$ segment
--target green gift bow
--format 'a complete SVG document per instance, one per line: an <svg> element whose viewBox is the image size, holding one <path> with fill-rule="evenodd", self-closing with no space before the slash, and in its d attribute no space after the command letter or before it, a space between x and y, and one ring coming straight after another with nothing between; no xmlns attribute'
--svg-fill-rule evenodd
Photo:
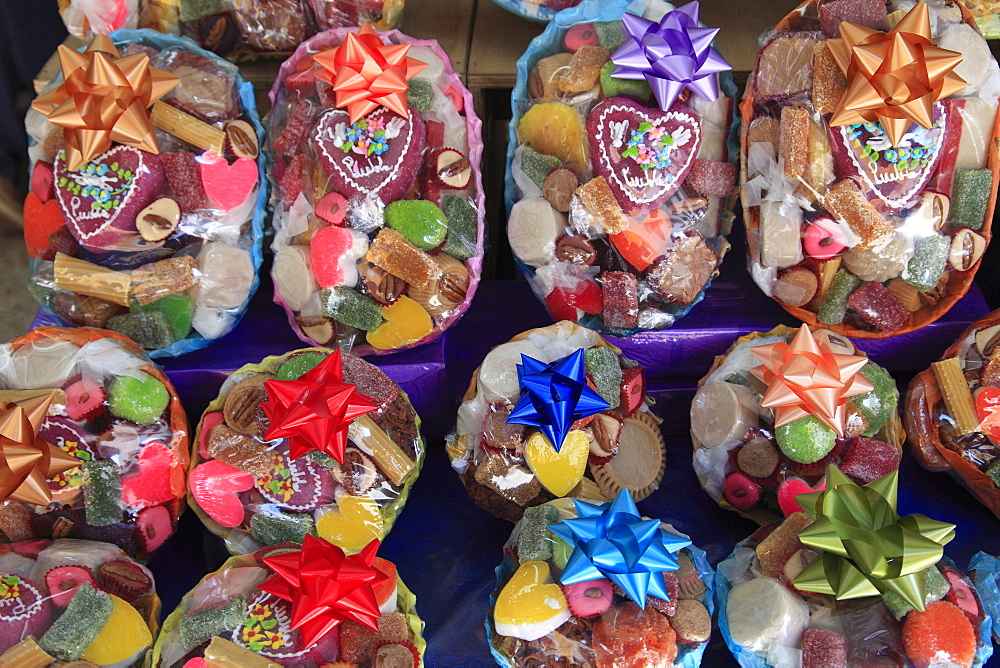
<svg viewBox="0 0 1000 668"><path fill-rule="evenodd" d="M825 491L802 494L796 497L801 506L815 521L800 532L799 539L804 545L821 550L823 556L801 572L794 580L795 587L804 591L835 595L838 600L860 598L893 592L916 609L923 611L926 592L924 569L937 563L943 557L943 546L955 537L955 525L931 519L923 515L913 514L900 518L896 510L899 477L895 471L864 486L857 485L833 465L828 468Z"/></svg>

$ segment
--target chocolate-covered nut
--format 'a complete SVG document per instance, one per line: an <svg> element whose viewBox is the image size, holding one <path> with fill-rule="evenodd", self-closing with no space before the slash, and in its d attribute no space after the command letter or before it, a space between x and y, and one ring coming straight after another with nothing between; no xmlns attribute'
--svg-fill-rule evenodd
<svg viewBox="0 0 1000 668"><path fill-rule="evenodd" d="M180 208L177 202L170 198L163 197L153 202L138 213L136 220L136 227L140 235L147 241L158 242L170 236L176 228L180 220Z"/></svg>
<svg viewBox="0 0 1000 668"><path fill-rule="evenodd" d="M366 293L383 306L391 305L403 294L407 286L406 282L394 275L384 270L366 259L362 259L359 265L362 281L362 285Z"/></svg>
<svg viewBox="0 0 1000 668"><path fill-rule="evenodd" d="M377 465L371 457L355 447L348 447L345 451L344 460L342 464L332 461L331 474L352 496L366 494L377 483L379 476Z"/></svg>
<svg viewBox="0 0 1000 668"><path fill-rule="evenodd" d="M574 172L567 168L555 168L547 175L542 185L543 196L553 208L564 213L569 212L573 195L581 183Z"/></svg>
<svg viewBox="0 0 1000 668"><path fill-rule="evenodd" d="M962 272L972 269L985 252L986 246L985 238L969 228L960 228L953 236L948 258L950 265L956 270Z"/></svg>
<svg viewBox="0 0 1000 668"><path fill-rule="evenodd" d="M591 240L593 246L597 257L596 264L606 271L631 272L634 270L615 247L612 241L606 236L602 235Z"/></svg>
<svg viewBox="0 0 1000 668"><path fill-rule="evenodd" d="M256 412L261 403L269 398L263 383L273 377L268 374L255 374L241 379L230 391L226 398L223 411L226 424L233 430L241 434L255 436L259 434L259 429Z"/></svg>
<svg viewBox="0 0 1000 668"><path fill-rule="evenodd" d="M109 319L126 311L125 307L96 297L68 292L58 291L55 296L53 303L54 310L62 317L74 326L85 326L99 328L105 328Z"/></svg>
<svg viewBox="0 0 1000 668"><path fill-rule="evenodd" d="M471 179L472 170L470 162L460 151L450 148L435 150L431 155L430 160L432 180L442 188L461 190L467 188Z"/></svg>
<svg viewBox="0 0 1000 668"><path fill-rule="evenodd" d="M609 413L600 413L595 415L589 426L591 434L590 445L590 452L592 457L602 460L594 463L605 464L618 452L620 438L623 428L624 420L617 416Z"/></svg>
<svg viewBox="0 0 1000 668"><path fill-rule="evenodd" d="M331 319L321 316L296 316L296 320L305 335L320 345L324 345L330 342L334 338L336 331L334 323Z"/></svg>
<svg viewBox="0 0 1000 668"><path fill-rule="evenodd" d="M259 154L259 144L257 136L252 125L242 120L230 120L225 123L223 127L226 137L226 148L234 157L255 160Z"/></svg>
<svg viewBox="0 0 1000 668"><path fill-rule="evenodd" d="M571 235L564 235L556 241L556 258L561 261L576 265L585 266L592 266L597 258L597 254L594 245L584 237Z"/></svg>

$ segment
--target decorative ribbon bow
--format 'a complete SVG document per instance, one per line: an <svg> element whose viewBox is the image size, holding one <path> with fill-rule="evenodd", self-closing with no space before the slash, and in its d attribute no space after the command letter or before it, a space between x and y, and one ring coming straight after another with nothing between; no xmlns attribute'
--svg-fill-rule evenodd
<svg viewBox="0 0 1000 668"><path fill-rule="evenodd" d="M378 540L371 541L358 555L347 556L342 549L322 539L307 534L300 551L265 557L263 560L276 574L258 588L292 603L291 628L300 630L305 646L310 647L343 621L349 618L377 631L380 611L373 589L390 578L372 565L380 544Z"/></svg>
<svg viewBox="0 0 1000 668"><path fill-rule="evenodd" d="M322 67L315 76L331 84L336 94L336 107L346 107L352 124L381 105L404 117L408 117L406 94L408 87L407 81L427 67L426 63L407 56L411 44L385 44L369 23L365 22L357 33L349 33L342 45L315 54L312 59Z"/></svg>
<svg viewBox="0 0 1000 668"><path fill-rule="evenodd" d="M827 333L821 329L815 336L807 326L802 325L790 344L783 342L752 347L750 351L763 364L749 371L768 386L761 403L763 407L775 408L775 428L809 415L814 416L842 436L846 418L845 406L849 397L867 393L875 387L860 372L869 360L864 356L840 354L833 352Z"/></svg>
<svg viewBox="0 0 1000 668"><path fill-rule="evenodd" d="M522 354L522 363L517 365L517 369L521 394L518 402L508 418L507 423L538 427L558 453L564 440L576 420L607 410L611 406L587 385L585 366L585 350L581 348L569 355L548 364Z"/></svg>
<svg viewBox="0 0 1000 668"><path fill-rule="evenodd" d="M834 595L838 599L852 599L893 592L919 611L923 610L926 592L925 569L937 563L943 557L943 546L955 537L955 525L934 520L923 515L913 514L900 518L896 511L899 473L895 471L865 486L858 486L833 465L828 468L825 491L802 494L796 497L800 505L815 521L799 533L799 539L803 544L822 551L823 555L794 579L794 586L800 590Z"/></svg>
<svg viewBox="0 0 1000 668"><path fill-rule="evenodd" d="M665 600L670 599L661 573L678 570L678 562L674 553L692 544L690 540L662 529L657 519L643 520L627 490L621 490L614 501L596 505L579 500L573 500L579 517L547 527L574 548L560 579L563 584L573 584L607 577L619 586L640 607L644 608L647 594Z"/></svg>
<svg viewBox="0 0 1000 668"><path fill-rule="evenodd" d="M695 1L668 13L657 23L629 13L624 13L622 24L627 41L612 54L612 60L617 67L611 76L618 78L633 80L647 80L661 109L666 111L686 87L706 100L713 101L719 97L718 73L732 69L728 62L710 45L720 29L700 27L698 19L699 3Z"/></svg>
<svg viewBox="0 0 1000 668"><path fill-rule="evenodd" d="M0 501L5 500L19 501L34 505L45 506L53 499L46 479L82 465L80 460L42 440L37 435L45 419L54 395L50 393L4 405L0 402L0 449Z"/></svg>
<svg viewBox="0 0 1000 668"><path fill-rule="evenodd" d="M894 146L898 145L913 122L929 129L933 123L933 103L965 88L966 82L952 71L963 59L961 53L940 48L932 43L928 8L924 2L918 2L887 34L849 22L840 23L841 38L828 40L829 49L848 81L848 86L829 122L830 126L879 121Z"/></svg>
<svg viewBox="0 0 1000 668"><path fill-rule="evenodd" d="M355 385L343 382L341 353L338 349L328 356L324 361L296 380L268 380L264 384L269 399L260 405L271 422L264 436L267 440L289 437L290 458L296 459L313 450L324 452L343 464L350 425L355 418L378 409L369 398L357 392Z"/></svg>
<svg viewBox="0 0 1000 668"><path fill-rule="evenodd" d="M115 142L153 153L158 153L158 145L148 108L178 83L177 75L151 66L145 52L121 57L110 39L103 35L96 35L85 52L80 53L64 45L57 47L64 80L62 84L35 99L31 106L54 124L63 127L67 165L70 170L76 170L109 149Z"/></svg>

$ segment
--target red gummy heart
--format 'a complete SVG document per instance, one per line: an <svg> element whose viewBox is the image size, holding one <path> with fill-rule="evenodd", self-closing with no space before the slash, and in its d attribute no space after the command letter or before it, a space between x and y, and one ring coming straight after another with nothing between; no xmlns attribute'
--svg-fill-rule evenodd
<svg viewBox="0 0 1000 668"><path fill-rule="evenodd" d="M322 288L330 288L342 285L345 277L344 272L340 265L340 259L354 246L354 237L348 228L333 226L327 226L317 231L313 236L310 242L310 258L313 272L318 285Z"/></svg>
<svg viewBox="0 0 1000 668"><path fill-rule="evenodd" d="M224 421L224 414L220 411L213 411L215 412L206 413L203 418L199 434L199 454L202 459L209 459L208 448L209 439L214 428Z"/></svg>
<svg viewBox="0 0 1000 668"><path fill-rule="evenodd" d="M200 166L201 179L206 193L213 202L225 211L230 211L242 206L251 194L258 181L258 169L255 161L247 158L237 158L231 165L222 157L212 153L205 153L198 158Z"/></svg>
<svg viewBox="0 0 1000 668"><path fill-rule="evenodd" d="M64 225L64 218L56 201L51 199L44 202L33 192L29 192L24 201L23 216L25 241L29 256L33 258L41 257L50 245L50 237Z"/></svg>
<svg viewBox="0 0 1000 668"><path fill-rule="evenodd" d="M984 386L975 394L975 403L977 411L977 415L980 421L986 420L990 414L1000 411L1000 387L992 386Z"/></svg>
<svg viewBox="0 0 1000 668"><path fill-rule="evenodd" d="M552 317L556 320L566 320L577 321L578 317L577 309L592 314L599 313L603 308L603 296L600 288L593 281L585 280L579 283L573 288L556 287L545 298L546 307Z"/></svg>
<svg viewBox="0 0 1000 668"><path fill-rule="evenodd" d="M605 178L625 214L647 213L667 201L679 188L689 171L700 147L701 133L699 120L682 105L676 104L666 111L644 107L626 98L614 97L601 102L589 114L587 124L592 162L596 172Z"/></svg>
<svg viewBox="0 0 1000 668"><path fill-rule="evenodd" d="M803 480L799 478L790 478L783 481L780 485L777 494L778 505L782 512L786 517L794 513L803 510L797 500L797 495L813 492L825 490L825 480L818 483L816 487L811 487Z"/></svg>
<svg viewBox="0 0 1000 668"><path fill-rule="evenodd" d="M199 505L210 517L224 527L233 528L242 524L245 511L237 493L248 490L254 485L254 479L252 475L218 460L211 460L197 466L189 476L189 484L192 494Z"/></svg>
<svg viewBox="0 0 1000 668"><path fill-rule="evenodd" d="M131 508L145 508L165 503L184 493L183 469L176 464L172 451L161 442L151 442L143 447L138 458L139 473L122 479L122 500Z"/></svg>
<svg viewBox="0 0 1000 668"><path fill-rule="evenodd" d="M39 160L35 165L32 170L30 181L30 189L42 202L46 202L54 197L54 181L53 164L49 162Z"/></svg>

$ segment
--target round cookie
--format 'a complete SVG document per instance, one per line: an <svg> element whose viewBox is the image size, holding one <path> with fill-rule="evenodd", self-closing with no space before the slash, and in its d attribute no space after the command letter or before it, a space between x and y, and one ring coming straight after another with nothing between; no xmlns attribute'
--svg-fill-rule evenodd
<svg viewBox="0 0 1000 668"><path fill-rule="evenodd" d="M597 466L591 465L590 469L602 493L607 498L614 499L620 490L628 489L634 501L638 502L654 492L662 479L666 466L666 447L657 419L648 412L638 412L632 417L625 420L619 440L619 452L608 464Z"/></svg>

